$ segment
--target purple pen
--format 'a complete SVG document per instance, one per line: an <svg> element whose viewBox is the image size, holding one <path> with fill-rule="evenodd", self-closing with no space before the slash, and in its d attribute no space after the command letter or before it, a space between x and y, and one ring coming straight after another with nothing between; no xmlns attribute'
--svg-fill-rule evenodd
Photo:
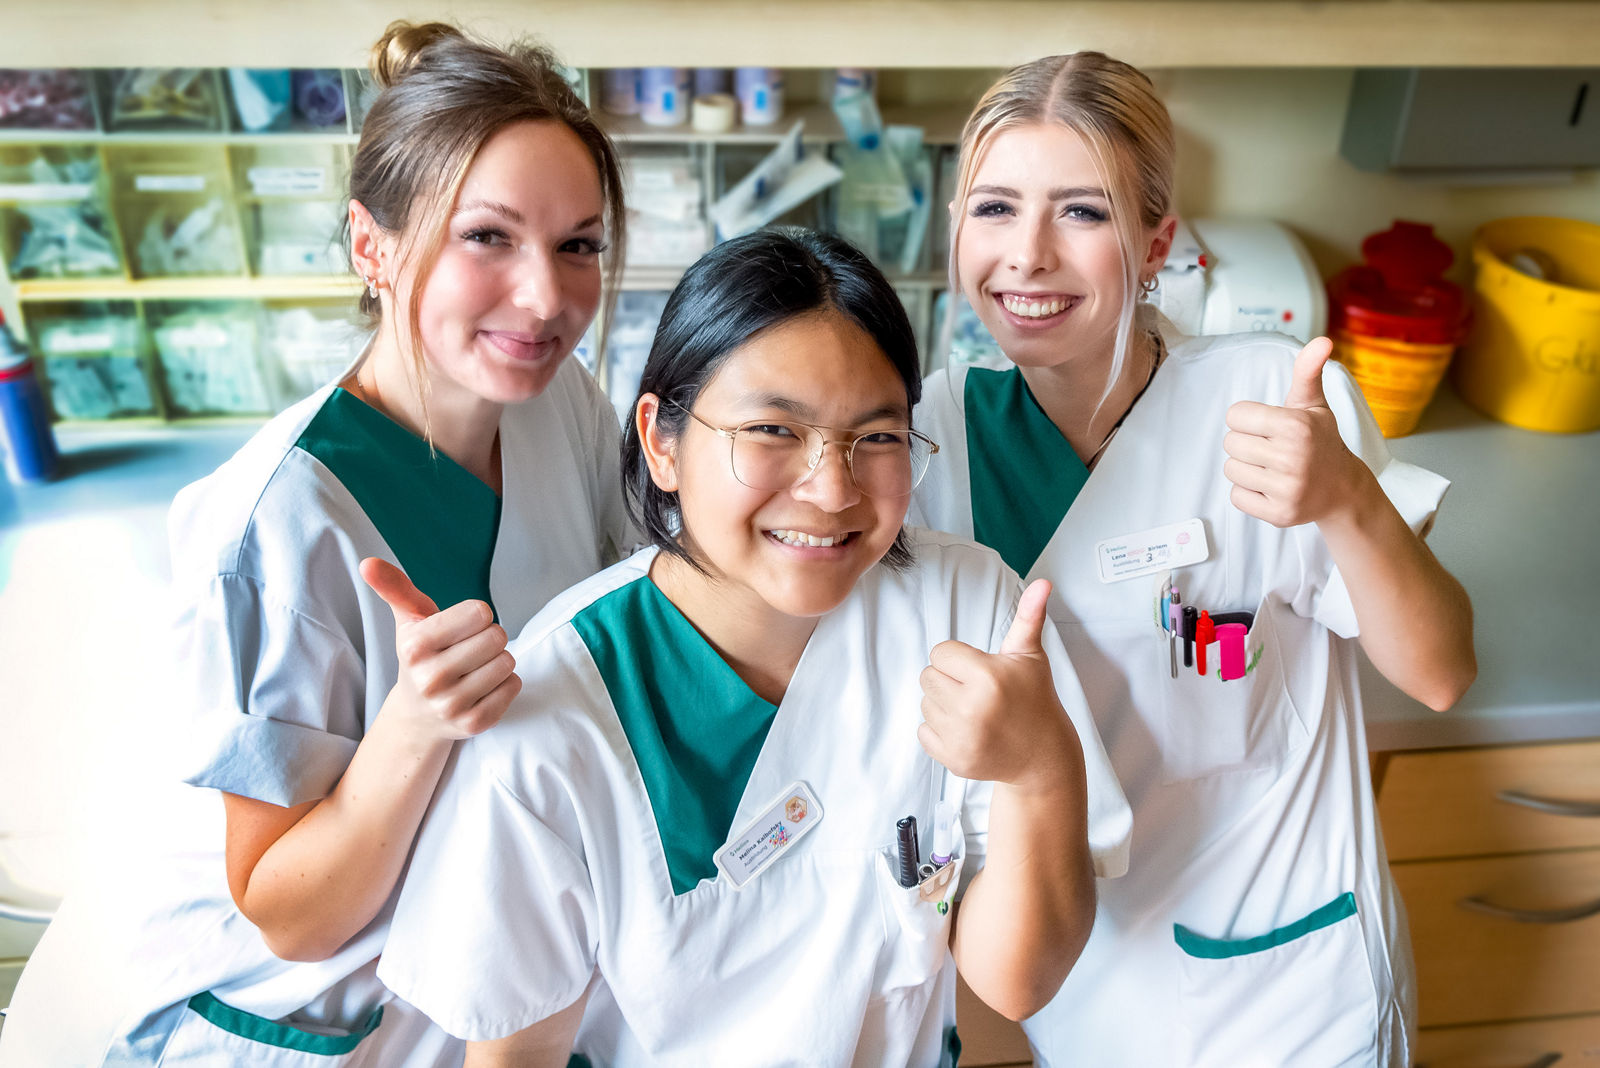
<svg viewBox="0 0 1600 1068"><path fill-rule="evenodd" d="M1170 674L1173 679L1179 678L1177 648L1182 629L1182 601L1178 587L1174 584L1171 589L1169 612L1169 652Z"/></svg>

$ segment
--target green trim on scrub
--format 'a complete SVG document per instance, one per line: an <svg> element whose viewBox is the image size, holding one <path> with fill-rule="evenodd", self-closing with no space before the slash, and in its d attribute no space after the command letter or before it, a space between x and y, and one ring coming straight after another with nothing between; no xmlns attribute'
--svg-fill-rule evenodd
<svg viewBox="0 0 1600 1068"><path fill-rule="evenodd" d="M570 1055L567 1068L592 1068L592 1064L583 1054L574 1053Z"/></svg>
<svg viewBox="0 0 1600 1068"><path fill-rule="evenodd" d="M641 773L655 818L675 895L693 889L700 880L717 876L712 854L726 842L743 792L776 713L776 706L757 696L648 577L643 576L593 602L573 618L572 625L585 644L603 680Z"/></svg>
<svg viewBox="0 0 1600 1068"><path fill-rule="evenodd" d="M193 995L187 1006L219 1029L251 1041L284 1049L330 1056L348 1053L377 1028L383 1015L383 1006L376 1007L360 1028L346 1035L325 1035L308 1032L252 1014L225 1004L208 991Z"/></svg>
<svg viewBox="0 0 1600 1068"><path fill-rule="evenodd" d="M946 1052L949 1057L948 1062L944 1064L942 1068L958 1068L962 1044L956 1026L952 1025L947 1031L946 1040Z"/></svg>
<svg viewBox="0 0 1600 1068"><path fill-rule="evenodd" d="M1261 936L1240 940L1225 940L1208 938L1198 934L1180 924L1174 924L1174 937L1180 949L1191 957L1206 959L1223 959L1258 953L1295 940L1357 914L1356 901L1352 892L1347 892L1328 904L1319 908L1302 919Z"/></svg>
<svg viewBox="0 0 1600 1068"><path fill-rule="evenodd" d="M996 550L1018 575L1027 575L1056 531L1090 473L1037 402L1017 367L1002 371L975 367L968 370L964 391L964 411L975 540Z"/></svg>
<svg viewBox="0 0 1600 1068"><path fill-rule="evenodd" d="M412 582L442 609L470 598L490 603L489 577L501 514L501 499L488 485L381 412L342 389L335 388L295 444L321 462L351 494L378 531Z"/></svg>

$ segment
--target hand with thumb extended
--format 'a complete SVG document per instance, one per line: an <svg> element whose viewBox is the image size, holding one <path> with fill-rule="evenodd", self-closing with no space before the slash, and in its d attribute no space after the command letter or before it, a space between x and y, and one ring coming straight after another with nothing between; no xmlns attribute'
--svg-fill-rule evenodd
<svg viewBox="0 0 1600 1068"><path fill-rule="evenodd" d="M934 647L920 679L924 695L919 740L932 758L962 777L1048 790L1069 779L1063 769L1082 759L1077 735L1055 691L1050 664L1042 641L1051 584L1038 579L1023 592L999 651L991 654L958 641L945 641Z"/></svg>
<svg viewBox="0 0 1600 1068"><path fill-rule="evenodd" d="M378 558L366 558L360 565L361 576L394 613L399 674L380 715L393 716L422 739L458 739L476 735L499 721L522 686L504 629L494 621L492 608L481 600L466 600L442 610L397 567Z"/></svg>
<svg viewBox="0 0 1600 1068"><path fill-rule="evenodd" d="M1323 371L1332 352L1332 341L1320 336L1304 346L1295 358L1292 381L1282 406L1242 400L1228 408L1223 446L1227 456L1222 473L1233 483L1231 501L1240 511L1282 528L1323 520L1354 503L1365 466L1345 445L1322 387Z"/></svg>

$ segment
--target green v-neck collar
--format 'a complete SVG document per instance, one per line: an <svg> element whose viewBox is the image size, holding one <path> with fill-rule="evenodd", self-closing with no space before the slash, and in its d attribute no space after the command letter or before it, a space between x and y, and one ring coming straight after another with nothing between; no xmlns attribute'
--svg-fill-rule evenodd
<svg viewBox="0 0 1600 1068"><path fill-rule="evenodd" d="M597 667L639 767L660 834L674 894L683 894L717 873L711 856L728 838L741 799L779 708L756 694L646 574L633 581L605 595L574 616L572 624Z"/></svg>
<svg viewBox="0 0 1600 1068"><path fill-rule="evenodd" d="M335 387L302 432L295 445L321 462L355 499L414 584L442 609L467 599L481 599L493 605L489 581L501 514L501 498L486 483L389 417L343 389Z"/></svg>
<svg viewBox="0 0 1600 1068"><path fill-rule="evenodd" d="M964 413L974 539L996 550L1012 569L1024 576L1031 570L1089 477L1089 471L1031 393L1019 368L1000 370L973 367L967 373L964 391Z"/></svg>

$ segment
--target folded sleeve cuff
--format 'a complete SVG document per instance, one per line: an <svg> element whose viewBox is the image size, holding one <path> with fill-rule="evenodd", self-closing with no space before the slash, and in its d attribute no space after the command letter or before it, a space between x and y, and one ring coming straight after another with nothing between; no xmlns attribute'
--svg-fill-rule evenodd
<svg viewBox="0 0 1600 1068"><path fill-rule="evenodd" d="M355 740L310 727L235 711L213 713L221 721L214 733L195 744L197 756L186 764L184 781L195 786L212 788L287 807L328 796L348 765L358 745Z"/></svg>
<svg viewBox="0 0 1600 1068"><path fill-rule="evenodd" d="M1402 461L1391 459L1378 476L1379 485L1411 530L1420 537L1425 537L1431 528L1439 507L1450 485L1449 480L1434 472ZM1360 634L1354 608L1342 574L1335 565L1317 608L1316 619L1341 637L1352 638Z"/></svg>

